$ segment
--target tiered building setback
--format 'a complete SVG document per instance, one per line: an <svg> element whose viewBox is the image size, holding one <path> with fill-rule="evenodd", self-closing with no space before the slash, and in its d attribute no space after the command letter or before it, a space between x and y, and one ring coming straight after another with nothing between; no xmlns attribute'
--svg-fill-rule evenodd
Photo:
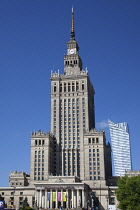
<svg viewBox="0 0 140 210"><path fill-rule="evenodd" d="M64 73L60 75L60 71L51 74L51 132L45 133L40 130L31 134L31 148L30 171L30 179L25 177L28 181L28 186L20 186L19 174L18 173L13 181L13 176L10 176L10 188L7 188L6 194L3 197L7 205L14 204L18 209L20 206L22 201L26 195L29 199L29 204L33 207L37 207L47 209L57 209L61 206L64 208L83 208L87 209L88 206L92 207L96 205L97 209L104 210L109 202L106 198L109 194L108 180L112 175L111 152L111 148L109 143L106 143L106 139L104 131L97 131L95 128L95 119L94 96L95 92L88 73L87 69L84 70L82 64L82 60L79 53L79 47L75 38L74 17L74 10L72 9L71 29L70 40L67 44L67 52L64 56ZM11 193L14 188L14 196L12 200L7 199L10 193ZM94 203L94 199L99 202Z"/></svg>

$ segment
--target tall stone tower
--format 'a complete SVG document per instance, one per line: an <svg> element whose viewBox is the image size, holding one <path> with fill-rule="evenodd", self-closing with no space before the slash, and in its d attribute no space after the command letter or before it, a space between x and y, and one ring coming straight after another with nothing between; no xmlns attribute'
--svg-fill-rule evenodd
<svg viewBox="0 0 140 210"><path fill-rule="evenodd" d="M79 47L75 38L74 17L74 12L72 8L71 31L70 40L67 44L67 52L64 56L64 74L56 73L52 73L51 78L51 133L44 133L41 131L33 132L31 138L31 182L42 181L48 181L50 176L75 176L80 178L83 182L88 184L92 189L97 183L101 185L101 178L105 181L112 174L111 159L111 151L110 144L106 145L106 140L104 131L96 132L95 125L94 102L94 89L90 81L87 69L83 71L82 64L82 60L79 54Z"/></svg>
<svg viewBox="0 0 140 210"><path fill-rule="evenodd" d="M91 83L88 75L88 71L82 69L82 60L79 54L79 47L77 42L75 38L74 17L74 11L72 8L71 31L70 40L67 44L67 53L64 57L64 74L54 73L51 76L51 132L55 135L56 139L54 146L54 175L59 175L70 176L74 175L82 177L81 173L81 169L84 165L83 148L83 135L85 130L89 131L90 129L95 127L94 104L94 89Z"/></svg>

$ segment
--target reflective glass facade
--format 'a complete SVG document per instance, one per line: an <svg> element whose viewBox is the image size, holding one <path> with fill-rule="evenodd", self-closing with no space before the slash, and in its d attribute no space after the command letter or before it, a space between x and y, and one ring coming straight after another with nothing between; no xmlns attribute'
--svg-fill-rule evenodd
<svg viewBox="0 0 140 210"><path fill-rule="evenodd" d="M115 176L125 175L125 170L132 170L131 157L130 142L130 138L128 125L126 122L115 124L109 120L108 122L109 122L110 135L111 139L113 156L114 164Z"/></svg>

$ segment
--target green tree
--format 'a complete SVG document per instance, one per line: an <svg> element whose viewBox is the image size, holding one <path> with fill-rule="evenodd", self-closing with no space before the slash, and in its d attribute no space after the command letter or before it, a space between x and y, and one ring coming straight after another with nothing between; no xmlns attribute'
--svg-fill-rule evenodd
<svg viewBox="0 0 140 210"><path fill-rule="evenodd" d="M119 178L118 183L118 188L116 192L117 198L117 199L119 202L118 208L120 208L122 210L140 210L140 174L139 176L135 176L131 177L126 176Z"/></svg>
<svg viewBox="0 0 140 210"><path fill-rule="evenodd" d="M27 197L25 197L24 201L23 199L22 207L19 209L25 210L29 210L33 209L29 206Z"/></svg>

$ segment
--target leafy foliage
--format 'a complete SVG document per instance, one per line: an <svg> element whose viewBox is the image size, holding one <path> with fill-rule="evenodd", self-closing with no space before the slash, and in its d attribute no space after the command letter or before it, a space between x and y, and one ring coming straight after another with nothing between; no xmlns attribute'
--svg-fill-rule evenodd
<svg viewBox="0 0 140 210"><path fill-rule="evenodd" d="M31 210L33 209L29 206L27 197L25 197L24 201L23 199L22 207L19 209L26 210Z"/></svg>
<svg viewBox="0 0 140 210"><path fill-rule="evenodd" d="M119 178L118 183L118 190L116 191L117 199L119 202L118 208L122 209L123 210L140 210L140 174L139 176L135 176L131 177L126 176Z"/></svg>

